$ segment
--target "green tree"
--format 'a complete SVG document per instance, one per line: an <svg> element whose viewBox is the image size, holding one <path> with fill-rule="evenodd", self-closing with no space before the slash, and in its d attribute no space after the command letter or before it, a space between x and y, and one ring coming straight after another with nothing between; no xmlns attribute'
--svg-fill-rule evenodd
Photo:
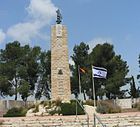
<svg viewBox="0 0 140 127"><path fill-rule="evenodd" d="M136 88L135 79L134 81L134 76L132 76L131 79L130 86L130 90L129 94L130 94L132 98L137 98L139 94L138 92L139 92Z"/></svg>
<svg viewBox="0 0 140 127"><path fill-rule="evenodd" d="M79 77L78 70L78 66L82 68L84 67L85 69L88 65L88 61L87 63L88 59L88 54L89 46L87 45L83 42L81 42L80 45L75 45L74 50L73 48L74 53L71 57L75 64L75 66L70 66L72 73L71 81L71 85L72 93L76 94L74 95L77 96L77 94L79 91L79 79L78 75ZM82 91L86 90L86 86L87 87L89 86L84 84L86 84L86 80L82 80L84 79L86 79L84 78L88 76L81 73L81 78L82 82L81 80Z"/></svg>
<svg viewBox="0 0 140 127"><path fill-rule="evenodd" d="M74 50L73 48L74 53L71 57L77 67L79 64L81 66L85 66L87 64L88 54L89 46L87 45L83 42L81 42L80 45L75 45Z"/></svg>
<svg viewBox="0 0 140 127"><path fill-rule="evenodd" d="M21 80L20 85L18 89L18 91L21 96L21 98L24 99L22 100L26 102L28 97L30 94L30 85L27 81L23 80Z"/></svg>
<svg viewBox="0 0 140 127"><path fill-rule="evenodd" d="M81 74L81 77L82 93L85 89L87 94L90 98L93 98L91 91L92 87L93 89L92 83L92 79L91 74L92 76L91 66L93 65L98 67L102 67L106 68L108 73L107 75L107 79L97 79L99 78L94 79L95 85L96 97L96 99L98 95L102 100L102 96L105 94L110 99L117 96L119 97L120 95L123 96L124 92L119 89L127 83L128 83L128 80L125 78L129 70L128 71L128 67L126 61L123 61L120 55L117 55L115 54L113 45L107 43L101 44L96 45L89 54L88 52L89 48L89 46L82 42L80 45L76 45L74 48L74 53L72 57L73 61L74 61L75 65L71 67L72 75L72 90L75 90L76 88L75 89L76 85L78 89L78 80L77 65L80 65L80 67L84 67L87 69L87 73L83 74Z"/></svg>
<svg viewBox="0 0 140 127"><path fill-rule="evenodd" d="M43 96L48 97L46 98L50 99L50 93L51 89L50 86L51 82L50 84L51 80L51 51L46 51L48 52L42 52L40 56L39 72L39 77L37 89L35 96L36 99L39 99Z"/></svg>
<svg viewBox="0 0 140 127"><path fill-rule="evenodd" d="M95 79L95 87L96 93L100 96L102 96L104 94L100 95L101 91L100 93L101 88L104 88L104 92L109 99L113 98L117 96L119 97L120 94L122 94L120 90L121 87L125 85L126 85L127 81L126 78L125 78L129 70L128 69L127 62L122 60L120 55L117 55L115 54L113 45L107 44L109 43L105 43L103 44L99 44L95 46L90 54L90 59L91 65L102 67L106 68L108 73L107 75L107 79L106 80L102 79Z"/></svg>
<svg viewBox="0 0 140 127"><path fill-rule="evenodd" d="M19 85L22 85L21 81L24 80L28 82L30 86L30 92L32 92L33 93L35 85L36 81L37 83L38 75L38 69L39 63L38 63L40 52L40 47L34 47L32 48L28 46L30 45L21 46L19 42L18 41L14 41L14 42L6 44L6 48L5 49L1 49L0 56L0 76L2 80L3 78L1 77L5 76L6 81L2 83L9 84L10 83L9 87L7 88L10 89L7 93L8 95L10 90L11 92L9 93L15 95L15 100L17 100L18 88L18 87L22 87ZM4 84L3 85L4 88ZM1 89L2 91L2 88Z"/></svg>
<svg viewBox="0 0 140 127"><path fill-rule="evenodd" d="M21 58L19 67L17 73L18 73L20 77L20 81L21 79L19 87L20 88L24 89L24 88L23 88L25 83L22 83L21 81L24 80L24 82L30 83L29 84L30 88L29 92L31 93L26 95L29 95L34 94L35 86L36 82L37 84L39 69L39 59L41 52L41 51L40 47L34 46L36 47L31 48L31 47L28 46L30 45L25 45L24 47L20 47L23 49L24 54L25 55ZM24 96L24 94L22 98L23 100L24 98L27 99ZM25 84L25 88L26 89L27 88Z"/></svg>
<svg viewBox="0 0 140 127"><path fill-rule="evenodd" d="M37 83L38 76L39 70L39 62L38 62L40 58L41 50L41 48L36 46L32 48L30 48L30 52L29 52L27 57L25 58L26 66L25 66L27 70L27 75L28 75L26 79L26 81L28 81L30 85L30 89L33 93L35 87L35 83Z"/></svg>
<svg viewBox="0 0 140 127"><path fill-rule="evenodd" d="M7 79L4 83L4 84L8 84L8 81L11 85L11 89L13 88L14 90L15 100L17 99L17 93L18 93L17 89L19 84L19 80L20 78L17 72L18 68L19 68L20 58L22 58L23 54L24 55L20 46L20 43L17 41L12 42L14 43L10 43L6 44L6 47L4 51L3 49L1 50L0 59L1 57L0 62L0 66L1 66L0 70L0 74L1 78L3 76L5 76L6 80Z"/></svg>
<svg viewBox="0 0 140 127"><path fill-rule="evenodd" d="M3 97L8 95L12 95L11 88L11 86L12 88L11 83L9 83L7 77L5 76L0 76L0 96Z"/></svg>

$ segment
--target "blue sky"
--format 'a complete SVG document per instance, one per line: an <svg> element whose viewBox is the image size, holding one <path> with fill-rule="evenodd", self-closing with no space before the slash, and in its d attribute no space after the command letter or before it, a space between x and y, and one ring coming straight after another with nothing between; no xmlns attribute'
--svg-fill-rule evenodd
<svg viewBox="0 0 140 127"><path fill-rule="evenodd" d="M70 56L72 54L72 50L75 44L78 44L83 41L90 45L92 49L96 44L101 43L108 42L114 45L115 53L122 55L123 60L127 61L130 70L129 75L134 75L135 77L139 73L138 60L138 56L140 53L140 9L139 4L140 6L140 0L1 0L0 9L0 48L4 48L5 44L14 40L20 41L23 45L28 43L33 46L36 45L40 46L44 50L50 49L50 29L52 24L55 24L56 16L55 9L60 8L63 18L63 24L67 26L68 32L69 52Z"/></svg>

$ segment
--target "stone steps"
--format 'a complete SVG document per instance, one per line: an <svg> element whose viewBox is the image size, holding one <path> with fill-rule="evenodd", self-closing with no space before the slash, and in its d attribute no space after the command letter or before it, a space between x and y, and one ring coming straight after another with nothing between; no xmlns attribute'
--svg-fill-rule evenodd
<svg viewBox="0 0 140 127"><path fill-rule="evenodd" d="M81 115L77 117L75 116L55 116L37 117L27 117L9 118L0 118L0 122L0 127L87 127L87 120L85 115ZM138 113L130 113L108 114L97 114L97 116L101 119L102 123L106 125L108 127L140 127L140 112L136 112ZM89 122L90 126L88 127L93 127L93 116L90 116L90 118ZM97 127L101 127L101 126L96 120L97 126Z"/></svg>
<svg viewBox="0 0 140 127"><path fill-rule="evenodd" d="M124 113L113 114L99 115L100 118L102 122L103 123L108 127L114 127L112 126L119 127L127 127L131 126L140 127L140 112L136 112L134 113L128 113L122 114Z"/></svg>
<svg viewBox="0 0 140 127"><path fill-rule="evenodd" d="M77 120L75 116L69 118L69 117L58 118L59 116L51 118L50 119L50 115L49 117L42 117L38 118L34 117L35 118L30 118L29 116L28 120L26 116L26 118L21 118L15 119L17 118L4 119L4 121L2 125L0 125L0 127L86 127L87 121L85 118L78 118ZM91 123L90 123L91 125L93 124Z"/></svg>

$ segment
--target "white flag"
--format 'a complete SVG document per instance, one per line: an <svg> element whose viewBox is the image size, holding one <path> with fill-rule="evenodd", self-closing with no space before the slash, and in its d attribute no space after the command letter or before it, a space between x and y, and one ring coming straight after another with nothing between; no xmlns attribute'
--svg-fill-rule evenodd
<svg viewBox="0 0 140 127"><path fill-rule="evenodd" d="M106 78L107 74L107 69L99 67L96 67L94 65L92 69L93 77L100 78Z"/></svg>

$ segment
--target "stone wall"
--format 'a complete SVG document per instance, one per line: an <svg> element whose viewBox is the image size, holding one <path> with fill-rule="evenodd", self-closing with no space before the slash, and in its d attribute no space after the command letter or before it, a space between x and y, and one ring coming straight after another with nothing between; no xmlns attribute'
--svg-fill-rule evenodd
<svg viewBox="0 0 140 127"><path fill-rule="evenodd" d="M132 108L132 105L136 103L139 103L140 102L140 98L132 98L134 99L130 98L126 98L128 99L116 99L116 104L122 108L122 109L131 108Z"/></svg>
<svg viewBox="0 0 140 127"><path fill-rule="evenodd" d="M130 98L126 99L116 99L116 104L122 108L123 109L128 108L132 108L132 99Z"/></svg>
<svg viewBox="0 0 140 127"><path fill-rule="evenodd" d="M25 106L25 102L21 101L9 100L0 100L0 116L4 116L2 115L4 114L10 109L14 107L24 107ZM27 108L28 107L34 104L34 101L27 101L26 104Z"/></svg>

